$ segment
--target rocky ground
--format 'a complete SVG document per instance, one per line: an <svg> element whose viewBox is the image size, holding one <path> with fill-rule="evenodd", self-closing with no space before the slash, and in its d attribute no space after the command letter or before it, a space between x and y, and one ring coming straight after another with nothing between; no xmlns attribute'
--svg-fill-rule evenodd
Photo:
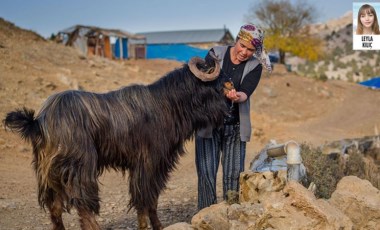
<svg viewBox="0 0 380 230"><path fill-rule="evenodd" d="M380 92L368 89L356 84L339 81L317 81L286 72L285 67L275 65L275 72L270 76L264 76L252 98L253 137L247 148L246 169L255 155L272 139L280 143L293 139L300 143L306 142L316 146L330 141L374 135L376 127L380 129L380 101ZM11 110L24 106L38 110L42 102L51 94L69 89L80 89L97 92L104 92L134 83L148 84L173 69L180 67L182 63L164 60L130 60L122 62L112 61L96 57L86 57L71 48L46 41L35 33L23 30L5 21L0 19L0 113L2 118ZM31 147L14 134L7 132L0 127L0 229L49 229L50 221L47 214L37 205L36 182L31 164ZM180 160L177 170L173 172L167 188L160 198L158 208L159 216L165 226L180 222L190 222L192 217L196 213L197 193L196 173L194 163L194 144L190 141L187 145L187 154ZM129 213L126 207L129 199L127 181L120 173L110 171L103 174L100 179L101 185L101 211L98 220L103 229L136 229L136 213L132 209ZM77 217L74 210L69 214L65 214L64 219L67 229L79 229ZM220 198L221 182L219 176L218 192Z"/></svg>

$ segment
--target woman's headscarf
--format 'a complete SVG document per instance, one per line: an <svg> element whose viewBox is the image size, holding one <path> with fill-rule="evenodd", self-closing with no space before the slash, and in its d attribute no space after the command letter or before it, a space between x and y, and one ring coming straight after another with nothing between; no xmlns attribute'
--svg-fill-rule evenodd
<svg viewBox="0 0 380 230"><path fill-rule="evenodd" d="M256 50L254 54L254 58L255 56L260 62L263 66L265 68L270 72L272 71L270 59L265 50L263 42L264 42L264 31L259 27L253 24L248 24L242 25L239 32L237 36L241 39L245 41L249 42L254 46Z"/></svg>

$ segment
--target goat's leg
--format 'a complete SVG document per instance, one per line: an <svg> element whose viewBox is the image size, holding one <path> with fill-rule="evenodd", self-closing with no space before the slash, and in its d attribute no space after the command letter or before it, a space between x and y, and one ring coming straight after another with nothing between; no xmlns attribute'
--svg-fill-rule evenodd
<svg viewBox="0 0 380 230"><path fill-rule="evenodd" d="M144 230L148 228L148 224L147 219L149 217L151 225L154 230L162 229L162 226L157 216L157 209L158 197L163 186L151 186L157 184L155 175L153 172L147 173L146 171L151 167L146 165L145 166L145 161L141 161L139 166L132 170L129 171L130 180L130 184L129 188L131 197L130 205L135 208L137 212L138 222L138 226L140 230Z"/></svg>
<svg viewBox="0 0 380 230"><path fill-rule="evenodd" d="M141 230L147 230L148 228L148 224L147 220L148 214L148 210L146 209L139 210L138 208L137 213L138 225L138 229Z"/></svg>
<svg viewBox="0 0 380 230"><path fill-rule="evenodd" d="M101 229L96 220L96 215L100 213L99 212L100 207L98 195L98 188L96 183L89 183L86 185L86 189L81 189L82 195L82 199L74 201L76 209L77 209L80 220L81 229L84 230L99 230ZM83 197L87 198L88 199L83 199Z"/></svg>
<svg viewBox="0 0 380 230"><path fill-rule="evenodd" d="M79 167L69 168L68 179L68 185L66 185L70 197L74 207L77 209L80 220L80 225L82 230L99 230L101 229L97 222L95 217L99 214L100 207L99 188L97 180L98 172L97 164L98 162L98 153L90 140L83 136L83 140L79 138L76 142L81 144L80 146L83 152L71 152L67 155L78 155L82 156L79 161L76 161L73 165L78 165Z"/></svg>
<svg viewBox="0 0 380 230"><path fill-rule="evenodd" d="M158 217L157 212L158 198L157 198L153 207L149 208L149 217L153 230L162 230L163 228L161 223Z"/></svg>
<svg viewBox="0 0 380 230"><path fill-rule="evenodd" d="M138 208L137 212L138 218L138 229L141 230L147 230L148 228L148 224L147 220L148 216L153 230L162 230L163 228L161 223L157 215L157 207L158 199L156 199L154 203L153 207L141 209L140 211Z"/></svg>
<svg viewBox="0 0 380 230"><path fill-rule="evenodd" d="M84 230L99 230L101 229L97 222L95 218L95 213L84 208L78 208L78 214L80 218L81 229Z"/></svg>
<svg viewBox="0 0 380 230"><path fill-rule="evenodd" d="M52 222L54 230L63 230L65 229L62 218L63 208L63 201L61 196L51 190L51 194L52 202L48 202L47 206L50 213L51 222Z"/></svg>

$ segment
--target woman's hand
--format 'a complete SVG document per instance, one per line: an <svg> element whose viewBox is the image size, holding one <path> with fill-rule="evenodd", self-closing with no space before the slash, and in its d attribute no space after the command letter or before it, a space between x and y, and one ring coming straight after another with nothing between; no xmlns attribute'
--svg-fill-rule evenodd
<svg viewBox="0 0 380 230"><path fill-rule="evenodd" d="M239 99L239 97L235 89L230 89L226 96L226 97L232 101L235 102Z"/></svg>
<svg viewBox="0 0 380 230"><path fill-rule="evenodd" d="M231 89L226 95L226 97L232 101L232 102L236 102L238 103L243 102L247 99L247 95L243 92L238 92L234 89Z"/></svg>

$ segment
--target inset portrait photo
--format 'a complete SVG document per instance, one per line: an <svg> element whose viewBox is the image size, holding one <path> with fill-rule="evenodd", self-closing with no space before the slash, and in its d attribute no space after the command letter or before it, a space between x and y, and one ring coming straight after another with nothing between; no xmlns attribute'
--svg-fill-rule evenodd
<svg viewBox="0 0 380 230"><path fill-rule="evenodd" d="M373 2L369 3L361 2L354 2L353 5L353 50L380 50L380 32L379 21L378 16L380 12L380 3Z"/></svg>

